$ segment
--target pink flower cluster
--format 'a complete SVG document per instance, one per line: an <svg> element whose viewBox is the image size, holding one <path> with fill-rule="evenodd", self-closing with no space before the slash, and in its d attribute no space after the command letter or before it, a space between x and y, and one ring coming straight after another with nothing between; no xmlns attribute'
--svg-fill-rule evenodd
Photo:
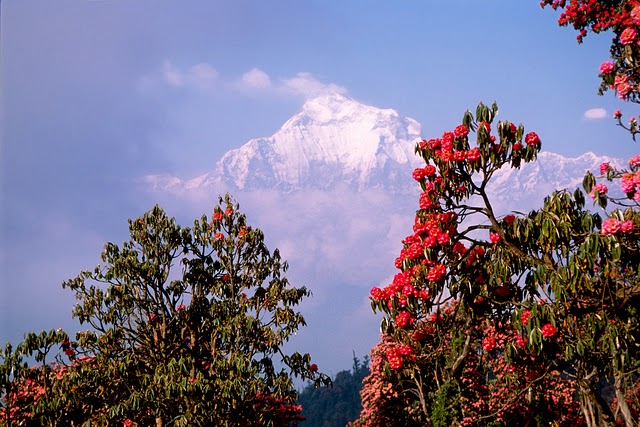
<svg viewBox="0 0 640 427"><path fill-rule="evenodd" d="M413 354L413 348L406 344L389 347L386 351L386 357L389 363L390 368L396 370L401 369L404 363L403 358L407 358L412 361L416 358Z"/></svg>
<svg viewBox="0 0 640 427"><path fill-rule="evenodd" d="M540 139L538 135L534 132L530 132L525 136L525 140L526 144L532 147L536 147L540 145Z"/></svg>
<svg viewBox="0 0 640 427"><path fill-rule="evenodd" d="M552 324L548 323L544 325L543 325L541 329L542 336L546 338L550 338L554 337L557 333L557 330Z"/></svg>
<svg viewBox="0 0 640 427"><path fill-rule="evenodd" d="M625 221L621 221L615 218L609 218L604 220L602 224L601 234L605 236L618 234L619 233L623 233L628 234L634 231L634 225L633 221L629 220Z"/></svg>
<svg viewBox="0 0 640 427"><path fill-rule="evenodd" d="M600 66L599 70L601 74L610 74L614 72L615 68L615 64L612 62L603 62Z"/></svg>
<svg viewBox="0 0 640 427"><path fill-rule="evenodd" d="M628 76L624 75L616 75L614 81L613 87L618 93L619 99L626 99L633 89L633 86L629 82Z"/></svg>
<svg viewBox="0 0 640 427"><path fill-rule="evenodd" d="M593 187L591 192L590 193L591 198L594 200L596 199L596 192L601 196L606 195L608 191L608 187L604 184L602 183L598 183ZM601 169L602 171L602 167L601 165Z"/></svg>
<svg viewBox="0 0 640 427"><path fill-rule="evenodd" d="M489 352L493 351L496 347L496 340L493 336L488 336L483 339L482 343L482 347L485 351Z"/></svg>
<svg viewBox="0 0 640 427"><path fill-rule="evenodd" d="M624 174L621 179L620 186L621 184L621 190L626 193L629 198L633 198L636 202L640 203L640 155L637 155L631 158L630 158L628 162L632 172Z"/></svg>
<svg viewBox="0 0 640 427"><path fill-rule="evenodd" d="M395 318L395 322L398 327L403 328L412 323L414 321L413 320L410 313L406 311L401 311Z"/></svg>
<svg viewBox="0 0 640 427"><path fill-rule="evenodd" d="M629 27L624 30L623 30L619 37L621 45L629 45L633 43L637 40L637 33L635 29L631 27Z"/></svg>

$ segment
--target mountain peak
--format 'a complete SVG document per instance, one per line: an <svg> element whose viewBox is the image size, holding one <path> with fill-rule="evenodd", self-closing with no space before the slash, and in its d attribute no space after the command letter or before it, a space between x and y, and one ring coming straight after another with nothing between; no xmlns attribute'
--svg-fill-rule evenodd
<svg viewBox="0 0 640 427"><path fill-rule="evenodd" d="M214 172L207 181L216 181L238 189L274 187L287 191L303 188L328 189L341 184L358 189L386 184L405 176L399 173L399 169L420 165L420 160L414 153L415 143L420 139L421 127L415 120L401 116L394 110L368 106L339 93L320 95L307 101L299 112L289 119L276 133L269 137L253 139L238 149L228 152L218 163Z"/></svg>

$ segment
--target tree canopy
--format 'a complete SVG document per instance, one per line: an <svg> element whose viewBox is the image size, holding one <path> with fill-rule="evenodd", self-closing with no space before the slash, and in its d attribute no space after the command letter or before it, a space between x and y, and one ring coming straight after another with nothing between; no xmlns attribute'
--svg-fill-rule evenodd
<svg viewBox="0 0 640 427"><path fill-rule="evenodd" d="M231 198L227 195L214 209L212 217L203 216L190 227L181 227L158 206L128 224L131 238L121 246L107 242L101 256L104 264L63 283L63 287L74 292L78 301L72 313L88 330L81 332L72 340L62 331L28 335L15 352L8 346L3 357L1 415L3 425L19 425L33 423L40 425L105 425L117 422L128 426L293 425L302 418L291 376L321 384L329 383L328 376L319 373L309 354L285 353L282 346L306 321L294 307L311 292L304 287L292 287L284 275L288 267L277 250L269 252L260 229L251 228ZM21 363L21 356L34 356L41 366L28 368Z"/></svg>
<svg viewBox="0 0 640 427"><path fill-rule="evenodd" d="M440 136L420 142L415 149L426 163L413 175L421 190L412 233L403 240L403 248L395 264L399 271L387 287L371 289L372 310L383 313L381 341L371 353L371 371L362 393L364 407L356 426L426 425L441 426L567 425L610 426L617 424L636 426L640 418L639 369L640 246L638 238L640 223L640 155L629 159L628 167L622 169L607 163L585 176L582 189L561 190L549 195L540 208L529 212L499 212L486 189L500 168L518 168L524 163L535 161L542 144L540 136L511 121L495 121L497 106L479 105L473 113L467 110L458 126ZM548 1L540 3L562 11L560 25L572 24L579 32L580 43L588 31L613 30L612 58L600 68L601 94L612 88L622 100L637 102L639 3L635 1ZM619 110L613 117L636 138L636 119L623 126ZM620 191L609 191L607 182L620 184Z"/></svg>

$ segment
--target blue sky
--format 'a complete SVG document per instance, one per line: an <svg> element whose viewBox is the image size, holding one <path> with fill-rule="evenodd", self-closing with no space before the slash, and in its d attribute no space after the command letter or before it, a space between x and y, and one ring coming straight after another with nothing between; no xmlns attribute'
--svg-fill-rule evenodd
<svg viewBox="0 0 640 427"><path fill-rule="evenodd" d="M465 109L497 100L501 110L500 118L523 123L540 134L546 150L573 156L588 151L625 158L635 153L636 145L612 124L611 113L619 108L628 115L635 112L612 94L597 96L599 63L608 59L608 35L590 36L579 46L572 30L556 26L557 14L539 8L538 1L489 0L409 1L399 2L353 0L203 1L131 0L5 0L0 7L1 158L0 342L19 339L27 330L74 326L69 317L73 298L60 288L60 282L95 264L105 241L122 242L127 236L125 219L139 215L159 200L138 188L144 175L169 173L190 179L210 170L223 153L255 137L272 135L313 94L331 87L369 105L394 109L421 122L425 137L436 136L458 123ZM282 224L262 218L282 242L290 238ZM349 287L350 298L365 298L371 283ZM175 208L171 213L184 223L202 213ZM338 370L340 362L317 350L331 370ZM328 343L332 327L312 329ZM309 317L319 323L323 316L310 305ZM368 351L369 342L361 342L357 352ZM350 348L342 366L349 368ZM306 344L321 338L315 334Z"/></svg>

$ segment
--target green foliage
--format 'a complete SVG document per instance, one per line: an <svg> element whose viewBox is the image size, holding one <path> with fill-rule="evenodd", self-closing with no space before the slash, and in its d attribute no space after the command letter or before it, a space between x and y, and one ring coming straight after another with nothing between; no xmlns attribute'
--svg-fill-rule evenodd
<svg viewBox="0 0 640 427"><path fill-rule="evenodd" d="M294 307L311 293L305 288L291 286L285 276L287 265L276 249L272 254L265 245L262 231L247 226L245 216L238 213L238 206L227 195L215 209L211 219L203 216L190 227L181 227L158 206L128 224L131 238L121 246L107 242L101 256L104 264L63 283L63 287L74 292L78 301L72 314L88 328L72 341L62 332L28 336L22 345L24 353L43 363L38 381L45 391L44 397L38 396L30 409L36 417L54 426L63 420L51 421L56 414L71 414L76 425L91 422L101 425L126 422L130 425L196 426L225 425L291 425L301 418L291 375L312 381L317 385L329 383L329 379L312 367L310 354L284 354L282 347L306 321ZM59 365L52 367L44 362L56 345L66 356L65 360L58 354Z"/></svg>
<svg viewBox="0 0 640 427"><path fill-rule="evenodd" d="M448 427L454 424L456 420L460 418L460 412L458 407L460 401L459 396L460 392L459 387L455 380L446 381L434 394L433 398L433 404L431 407L431 420L434 427Z"/></svg>
<svg viewBox="0 0 640 427"><path fill-rule="evenodd" d="M358 418L362 407L360 396L364 378L369 373L367 356L362 363L354 354L354 361L352 369L338 372L332 380L332 386L328 388L319 388L311 384L307 385L300 394L298 402L303 408L302 413L305 418L301 425L305 427L321 427L344 426Z"/></svg>

